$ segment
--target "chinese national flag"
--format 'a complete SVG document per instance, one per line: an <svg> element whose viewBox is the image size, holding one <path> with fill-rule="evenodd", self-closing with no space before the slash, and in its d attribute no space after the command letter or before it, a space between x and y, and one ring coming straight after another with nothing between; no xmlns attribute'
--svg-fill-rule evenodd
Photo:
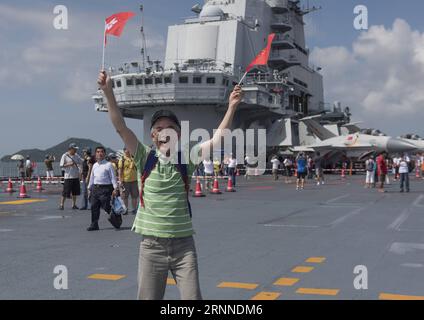
<svg viewBox="0 0 424 320"><path fill-rule="evenodd" d="M267 45L246 68L246 72L249 72L254 66L259 65L267 65L273 39L274 39L275 35L274 33L268 35Z"/></svg>
<svg viewBox="0 0 424 320"><path fill-rule="evenodd" d="M106 45L107 34L110 34L119 37L122 33L127 21L135 15L135 13L131 12L122 12L114 14L106 19L105 30L105 43Z"/></svg>

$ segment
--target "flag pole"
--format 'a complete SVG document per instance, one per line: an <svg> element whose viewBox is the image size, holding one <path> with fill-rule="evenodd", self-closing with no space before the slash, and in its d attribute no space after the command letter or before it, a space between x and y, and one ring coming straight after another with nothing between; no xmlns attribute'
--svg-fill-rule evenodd
<svg viewBox="0 0 424 320"><path fill-rule="evenodd" d="M249 71L246 71L239 82L238 85L241 85L242 82L246 76L248 72Z"/></svg>
<svg viewBox="0 0 424 320"><path fill-rule="evenodd" d="M104 71L105 69L105 54L106 38L106 20L105 22L104 31L103 44L102 61L102 66L101 70Z"/></svg>

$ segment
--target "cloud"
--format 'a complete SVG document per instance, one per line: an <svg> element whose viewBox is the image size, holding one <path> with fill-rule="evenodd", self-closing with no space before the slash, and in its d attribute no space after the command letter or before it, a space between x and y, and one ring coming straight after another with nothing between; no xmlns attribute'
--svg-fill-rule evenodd
<svg viewBox="0 0 424 320"><path fill-rule="evenodd" d="M359 35L350 48L342 47L314 48L311 54L311 62L322 67L325 84L326 96L328 101L341 101L352 108L355 115L363 120L370 120L369 122L378 123L378 120L401 116L405 119L417 116L421 117L424 106L424 92L423 88L424 76L424 33L412 30L408 23L401 19L396 19L390 29L383 26L373 26L367 31Z"/></svg>

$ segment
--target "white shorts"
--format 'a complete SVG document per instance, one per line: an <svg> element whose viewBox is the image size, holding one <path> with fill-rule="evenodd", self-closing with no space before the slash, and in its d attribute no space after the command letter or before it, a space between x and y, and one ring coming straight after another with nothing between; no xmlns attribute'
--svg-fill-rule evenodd
<svg viewBox="0 0 424 320"><path fill-rule="evenodd" d="M54 176L54 171L53 170L51 171L46 171L47 178L50 178L48 177L53 178Z"/></svg>
<svg viewBox="0 0 424 320"><path fill-rule="evenodd" d="M374 171L367 171L366 174L366 183L370 184L373 183L374 183L375 176Z"/></svg>

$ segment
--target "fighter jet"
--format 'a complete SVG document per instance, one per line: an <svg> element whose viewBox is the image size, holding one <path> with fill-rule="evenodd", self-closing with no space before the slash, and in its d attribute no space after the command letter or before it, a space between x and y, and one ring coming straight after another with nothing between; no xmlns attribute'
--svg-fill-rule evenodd
<svg viewBox="0 0 424 320"><path fill-rule="evenodd" d="M400 136L399 139L401 139L407 142L416 146L417 150L415 150L416 152L423 153L424 151L424 139L419 136L415 134L405 134L407 135Z"/></svg>
<svg viewBox="0 0 424 320"><path fill-rule="evenodd" d="M314 116L301 119L301 120L318 139L314 144L292 148L293 151L298 152L318 151L324 153L332 151L346 152L347 157L361 159L373 152L388 152L389 154L398 153L411 152L417 149L415 145L406 140L386 136L378 131L370 132L371 134L365 134L356 130L357 126L352 126L347 130L357 131L346 135L337 135L324 127L317 121L314 119L320 116Z"/></svg>

